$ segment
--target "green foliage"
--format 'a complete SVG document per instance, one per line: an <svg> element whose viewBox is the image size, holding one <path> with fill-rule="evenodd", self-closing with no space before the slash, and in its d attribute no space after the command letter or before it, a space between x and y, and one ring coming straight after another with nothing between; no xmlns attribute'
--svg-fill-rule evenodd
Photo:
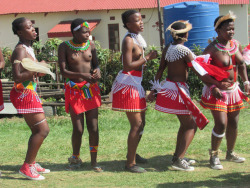
<svg viewBox="0 0 250 188"><path fill-rule="evenodd" d="M189 70L189 73L187 82L189 86L189 90L191 95L193 99L200 99L202 93L203 83L199 78L193 71ZM201 48L200 45L193 44L191 48L190 49L194 52L195 56L196 54L197 56L202 54L204 49Z"/></svg>
<svg viewBox="0 0 250 188"><path fill-rule="evenodd" d="M148 50L144 53L147 54L152 50L156 50L158 54L158 58L148 61L144 69L143 75L143 79L142 84L145 90L150 90L152 86L149 82L151 80L153 81L158 69L160 64L161 52L160 48L155 46L149 46Z"/></svg>
<svg viewBox="0 0 250 188"><path fill-rule="evenodd" d="M101 72L102 77L100 81L101 89L101 94L104 95L108 94L111 90L112 85L119 71L122 70L121 52L114 51L107 49L103 49L98 41L95 41L97 51L97 55ZM32 43L35 50L37 58L40 61L44 60L45 61L58 61L58 54L57 56L58 47L62 41L56 38L54 38L47 40L43 46L40 41ZM151 86L149 82L150 80L154 80L154 76L155 76L160 64L161 51L159 47L153 46L149 46L148 50L144 53L147 54L151 50L157 50L158 54L158 58L147 62L147 63L144 69L143 80L142 84L145 90L150 90ZM190 70L189 76L188 83L190 87L190 91L191 95L195 98L200 98L203 85L200 79ZM2 49L6 64L6 66L2 74L2 78L7 78L12 79L12 72L10 59L12 52L10 48L4 48ZM196 55L202 54L202 50L198 44L198 46L194 44L191 48ZM48 75L40 78L40 81L51 82L51 77ZM56 64L51 64L53 68L51 72L55 72L55 68ZM162 77L165 78L166 76L166 71Z"/></svg>
<svg viewBox="0 0 250 188"><path fill-rule="evenodd" d="M197 54L197 56L202 54L204 49L200 47L200 45L193 44L190 48L194 53L196 56Z"/></svg>
<svg viewBox="0 0 250 188"><path fill-rule="evenodd" d="M95 44L97 51L97 55L99 63L99 66L101 71L101 75L102 77L100 81L101 89L101 93L104 94L108 94L111 90L112 84L118 73L122 68L122 64L120 59L121 55L121 53L120 52L116 52L108 49L102 49L99 42L96 41Z"/></svg>
<svg viewBox="0 0 250 188"><path fill-rule="evenodd" d="M39 41L33 42L32 46L34 49L36 53L36 58L39 60L37 61L41 61L43 60L47 62L58 61L58 56L57 54L59 45L63 42L63 41L57 38L51 38L46 41L44 45L41 44L41 41Z"/></svg>
<svg viewBox="0 0 250 188"><path fill-rule="evenodd" d="M98 119L99 127L99 147L97 160L99 165L104 169L104 173L99 173L93 172L91 168L89 146L89 136L85 122L84 127L84 131L82 139L81 152L81 158L84 162L80 169L75 171L67 171L68 159L72 153L72 146L71 142L72 132L72 123L69 116L53 117L46 117L50 131L39 150L36 160L44 167L52 171L48 174L43 175L47 178L43 181L30 181L21 176L18 172L25 158L27 147L27 143L31 133L23 118L0 118L0 135L1 145L0 160L2 176L0 178L0 187L51 187L55 188L78 187L147 187L168 187L172 188L213 187L249 187L250 163L250 158L249 147L250 143L249 134L249 115L250 109L245 109L241 111L239 122L237 143L235 149L238 154L246 158L245 163L236 163L225 161L226 147L226 139L223 139L220 148L222 152L220 156L224 170L214 170L209 167L209 155L208 150L211 146L211 132L213 128L213 119L209 110L201 110L210 121L203 131L197 130L196 134L186 153L185 157L196 159L195 170L192 172L174 171L171 167L171 161L176 145L176 136L180 125L178 119L175 115L168 114L153 110L153 105L149 105L146 115L146 126L141 140L138 146L137 151L140 155L148 159L148 164L139 164L148 171L143 174L133 174L124 170L127 151L127 140L130 127L125 113L121 112L115 112L107 108L99 110L99 115Z"/></svg>
<svg viewBox="0 0 250 188"><path fill-rule="evenodd" d="M32 47L34 48L36 55L37 60L40 61L53 62L57 62L58 60L58 48L59 46L63 41L57 38L51 38L46 41L44 45L42 45L41 41L37 41L33 42ZM45 76L40 78L40 81L48 82L52 82L55 80L52 80L50 75L45 75ZM52 67L52 72L55 72L56 68L56 63L52 63L50 64Z"/></svg>
<svg viewBox="0 0 250 188"><path fill-rule="evenodd" d="M7 47L6 47L2 49L2 53L5 61L5 67L1 73L1 78L4 79L8 79L12 78L12 71L11 58L12 52L11 48Z"/></svg>

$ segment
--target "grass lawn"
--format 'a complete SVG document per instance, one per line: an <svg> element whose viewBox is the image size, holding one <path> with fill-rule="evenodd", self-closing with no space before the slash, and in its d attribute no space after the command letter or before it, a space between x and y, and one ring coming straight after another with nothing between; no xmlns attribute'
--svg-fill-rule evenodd
<svg viewBox="0 0 250 188"><path fill-rule="evenodd" d="M149 172L142 174L135 174L124 171L129 125L125 113L115 112L104 106L100 110L99 117L100 139L98 160L100 165L104 168L105 172L101 173L96 173L90 170L90 158L88 146L88 131L84 133L81 151L81 157L84 163L81 169L77 171L66 171L67 159L72 154L71 143L71 135L72 127L69 115L64 116L47 118L50 128L50 134L46 139L39 152L36 160L45 167L51 169L51 173L45 175L46 180L42 181L33 181L27 180L17 173L24 160L30 132L22 117L0 118L0 168L2 175L0 178L0 187L104 187L250 187L250 154L249 150L250 144L249 124L250 118L250 109L242 110L240 117L238 139L236 145L236 152L240 154L246 158L246 162L241 164L237 164L225 161L226 142L224 138L220 149L222 150L221 159L224 169L220 171L210 169L208 164L211 132L213 125L212 117L209 111L202 110L211 122L207 126L203 131L197 130L197 133L188 151L187 156L196 160L195 171L191 172L172 171L171 166L171 159L175 148L176 136L179 126L176 116L167 114L161 113L153 109L152 103L147 110L146 119L147 124L145 129L144 134L138 149L138 153L147 158L149 163L142 166Z"/></svg>

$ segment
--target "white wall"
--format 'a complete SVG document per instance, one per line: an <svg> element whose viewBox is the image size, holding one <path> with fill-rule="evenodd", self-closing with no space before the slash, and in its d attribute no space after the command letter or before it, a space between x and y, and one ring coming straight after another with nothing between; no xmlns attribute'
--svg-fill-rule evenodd
<svg viewBox="0 0 250 188"><path fill-rule="evenodd" d="M220 15L224 15L228 14L229 10L233 11L234 13L237 17L235 21L235 34L234 38L239 41L242 45L246 45L249 44L248 31L248 5L242 5L238 4L240 5L224 5L220 6Z"/></svg>
<svg viewBox="0 0 250 188"><path fill-rule="evenodd" d="M61 21L72 20L76 18L82 18L86 20L95 19L101 19L101 21L95 29L91 33L101 44L102 48L109 48L108 37L108 24L119 24L119 33L120 41L122 40L125 33L126 33L126 29L124 29L122 24L121 15L125 10L111 10L109 11L81 11L76 14L74 12L52 13L47 14L46 17L43 13L35 14L20 14L16 17L13 15L0 15L1 20L0 25L0 47L9 47L14 48L18 41L18 37L13 34L11 26L12 21L16 18L21 17L25 17L31 20L35 20L35 27L39 27L39 33L40 41L45 42L48 38L46 33ZM152 9L141 10L141 14L145 14L146 18L143 20L145 23L145 28L143 33L142 33L146 40L150 45L159 45L159 32L151 26L155 24L157 17L157 11ZM110 20L110 16L115 16L115 20ZM67 40L70 38L60 38L63 40ZM151 15L153 11L153 15Z"/></svg>
<svg viewBox="0 0 250 188"><path fill-rule="evenodd" d="M76 14L75 12L69 12L49 13L45 16L43 13L33 14L19 14L15 18L14 14L10 15L0 15L0 47L9 47L14 48L18 41L18 38L14 35L12 31L11 24L14 19L18 17L25 17L35 21L35 27L39 28L40 41L44 42L48 39L47 36L47 32L51 29L57 24L62 21L72 20L76 18L82 18L87 20L94 19L101 19L101 21L96 28L92 31L92 35L101 43L102 48L109 48L108 37L108 24L119 24L119 28L120 46L124 35L125 35L126 31L123 27L121 15L125 10L112 10L108 11L80 11ZM248 5L221 5L220 8L220 14L227 14L230 9L237 15L235 26L235 39L239 40L243 45L248 44L248 21L247 14ZM148 45L160 46L159 33L153 26L158 20L157 8L153 9L142 9L141 14L147 16L143 19L144 23L144 31L142 34L147 42ZM110 16L115 16L115 20L110 20ZM67 40L70 38L60 38L63 40Z"/></svg>

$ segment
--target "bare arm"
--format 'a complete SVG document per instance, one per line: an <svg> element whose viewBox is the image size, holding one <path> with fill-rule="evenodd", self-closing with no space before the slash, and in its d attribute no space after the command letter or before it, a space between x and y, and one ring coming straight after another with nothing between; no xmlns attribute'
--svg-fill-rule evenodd
<svg viewBox="0 0 250 188"><path fill-rule="evenodd" d="M151 51L147 56L146 54L145 59L143 58L139 59L135 61L133 61L133 49L134 43L132 38L128 37L126 37L123 42L122 47L122 61L125 69L129 70L128 71L136 69L140 67L144 64L149 60L155 59L157 56L157 52L155 51Z"/></svg>
<svg viewBox="0 0 250 188"><path fill-rule="evenodd" d="M96 49L94 43L95 42L91 42L91 50L92 56L92 60L91 64L92 62L93 72L93 78L97 80L99 80L101 77L101 72L99 66L97 55Z"/></svg>
<svg viewBox="0 0 250 188"><path fill-rule="evenodd" d="M246 65L242 56L241 53L238 53L237 55L236 62L238 65L238 71L239 75L241 78L244 83L245 81L244 85L245 93L246 91L249 95L250 89L250 87L248 82L248 78Z"/></svg>
<svg viewBox="0 0 250 188"><path fill-rule="evenodd" d="M161 60L160 61L160 65L157 71L155 78L156 81L161 79L164 71L167 65L167 62L165 60L166 48L165 48L162 53Z"/></svg>
<svg viewBox="0 0 250 188"><path fill-rule="evenodd" d="M1 70L5 67L5 63L3 55L1 49L0 50L0 71L3 71Z"/></svg>
<svg viewBox="0 0 250 188"><path fill-rule="evenodd" d="M26 58L26 50L23 48L16 48L13 53L11 58L12 66L13 78L16 83L21 83L28 80L32 80L34 75L36 74L36 72L30 71L27 70L22 67L21 63L14 63L15 59L16 60L22 61L23 58Z"/></svg>
<svg viewBox="0 0 250 188"><path fill-rule="evenodd" d="M161 59L159 68L158 69L155 77L155 81L159 81L162 77L164 71L167 65L167 62L165 60L166 48L163 49L165 50L163 50ZM152 90L149 94L147 98L150 102L152 102L156 99L155 98L156 91Z"/></svg>
<svg viewBox="0 0 250 188"><path fill-rule="evenodd" d="M75 72L71 71L66 68L66 64L67 60L66 55L66 45L65 43L61 43L58 49L58 59L60 70L61 73L64 78L75 79L82 78L87 81L91 83L93 82L93 81L92 77L90 73L85 73Z"/></svg>

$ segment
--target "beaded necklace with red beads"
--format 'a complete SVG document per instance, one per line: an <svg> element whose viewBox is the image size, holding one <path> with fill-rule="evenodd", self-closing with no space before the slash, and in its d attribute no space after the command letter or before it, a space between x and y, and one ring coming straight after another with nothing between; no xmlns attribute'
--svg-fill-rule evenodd
<svg viewBox="0 0 250 188"><path fill-rule="evenodd" d="M220 44L218 40L216 37L216 42L214 46L215 46L216 49L220 51L225 52L230 56L231 56L237 53L238 51L238 43L233 39L229 41L230 43L230 48L226 48L226 46L221 44L221 42Z"/></svg>

